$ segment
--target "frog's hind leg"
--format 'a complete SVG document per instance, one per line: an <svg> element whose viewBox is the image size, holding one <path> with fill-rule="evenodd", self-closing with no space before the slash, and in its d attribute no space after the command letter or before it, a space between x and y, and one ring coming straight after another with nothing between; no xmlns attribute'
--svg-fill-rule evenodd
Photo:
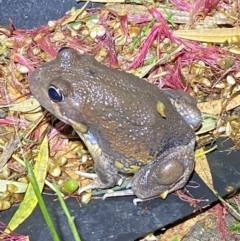
<svg viewBox="0 0 240 241"><path fill-rule="evenodd" d="M166 151L158 157L153 161L139 169L135 174L132 181L132 188L133 192L138 198L145 199L159 196L165 198L167 194L179 189L185 186L194 168L194 148L195 140L193 139L190 143L186 145L178 146L172 148Z"/></svg>
<svg viewBox="0 0 240 241"><path fill-rule="evenodd" d="M191 96L182 90L164 90L165 95L166 95L176 109L177 111L188 124L194 128L192 129L197 129L200 125L202 121L202 118L201 113L197 106L196 100Z"/></svg>

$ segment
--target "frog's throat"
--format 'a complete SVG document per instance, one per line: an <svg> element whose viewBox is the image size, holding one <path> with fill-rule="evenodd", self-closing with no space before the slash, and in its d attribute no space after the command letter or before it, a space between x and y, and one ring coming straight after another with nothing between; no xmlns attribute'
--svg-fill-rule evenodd
<svg viewBox="0 0 240 241"><path fill-rule="evenodd" d="M69 119L67 120L70 125L79 133L79 132L82 133L87 133L87 129L88 130L86 125L79 122L77 122L71 119Z"/></svg>
<svg viewBox="0 0 240 241"><path fill-rule="evenodd" d="M89 132L85 133L79 132L76 128L75 130L79 136L86 146L94 161L98 160L102 153L102 151L97 142L97 141L94 136L90 133Z"/></svg>

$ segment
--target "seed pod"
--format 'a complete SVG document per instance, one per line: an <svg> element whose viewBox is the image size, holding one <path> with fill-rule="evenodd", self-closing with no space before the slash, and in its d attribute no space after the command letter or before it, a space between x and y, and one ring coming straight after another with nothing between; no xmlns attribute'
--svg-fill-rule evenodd
<svg viewBox="0 0 240 241"><path fill-rule="evenodd" d="M54 177L59 177L61 174L61 167L60 169L59 165L54 165L50 167L48 171L50 175L52 175Z"/></svg>
<svg viewBox="0 0 240 241"><path fill-rule="evenodd" d="M228 75L226 78L227 82L230 86L232 86L237 82L235 80L232 76Z"/></svg>
<svg viewBox="0 0 240 241"><path fill-rule="evenodd" d="M56 161L56 164L60 166L62 166L66 164L67 162L67 158L64 156L59 157Z"/></svg>
<svg viewBox="0 0 240 241"><path fill-rule="evenodd" d="M226 131L226 127L224 126L220 126L217 130L218 133L224 133Z"/></svg>
<svg viewBox="0 0 240 241"><path fill-rule="evenodd" d="M197 76L202 75L205 71L205 67L206 69L205 63L203 61L199 61L193 64L192 65L190 71L190 73L195 74Z"/></svg>
<svg viewBox="0 0 240 241"><path fill-rule="evenodd" d="M2 169L2 170L0 174L0 178L2 179L6 179L10 176L11 172L7 165L5 165Z"/></svg>
<svg viewBox="0 0 240 241"><path fill-rule="evenodd" d="M89 193L87 192L83 194L81 198L81 202L84 204L88 204L89 203L91 199L92 193Z"/></svg>
<svg viewBox="0 0 240 241"><path fill-rule="evenodd" d="M230 122L227 122L226 127L226 135L229 136L230 136L232 132L232 128Z"/></svg>
<svg viewBox="0 0 240 241"><path fill-rule="evenodd" d="M222 91L222 96L226 98L229 98L231 96L232 92L232 87L230 86L225 87Z"/></svg>
<svg viewBox="0 0 240 241"><path fill-rule="evenodd" d="M75 192L79 187L78 183L77 181L73 179L70 179L66 181L63 183L63 190L68 193L70 193L70 194Z"/></svg>
<svg viewBox="0 0 240 241"><path fill-rule="evenodd" d="M86 163L88 158L87 157L86 155L83 155L81 161L83 162L81 163Z"/></svg>
<svg viewBox="0 0 240 241"><path fill-rule="evenodd" d="M1 211L9 209L11 207L11 203L9 201L1 200L0 201L0 209Z"/></svg>
<svg viewBox="0 0 240 241"><path fill-rule="evenodd" d="M232 57L223 57L225 58L221 58L218 64L222 69L226 70L232 67L235 63L235 59Z"/></svg>
<svg viewBox="0 0 240 241"><path fill-rule="evenodd" d="M136 26L132 26L131 28L130 26L129 33L130 38L134 38L140 35L140 28Z"/></svg>
<svg viewBox="0 0 240 241"><path fill-rule="evenodd" d="M119 36L119 37L114 40L116 41L114 41L116 46L121 46L125 44L127 39L126 36L123 35Z"/></svg>
<svg viewBox="0 0 240 241"><path fill-rule="evenodd" d="M233 94L234 94L240 91L240 85L237 85L233 88L232 93Z"/></svg>
<svg viewBox="0 0 240 241"><path fill-rule="evenodd" d="M226 83L222 82L220 82L214 86L219 89L224 89L226 87Z"/></svg>
<svg viewBox="0 0 240 241"><path fill-rule="evenodd" d="M210 81L210 80L205 77L203 77L199 79L199 82L203 84L203 85L207 87L211 87L212 85Z"/></svg>

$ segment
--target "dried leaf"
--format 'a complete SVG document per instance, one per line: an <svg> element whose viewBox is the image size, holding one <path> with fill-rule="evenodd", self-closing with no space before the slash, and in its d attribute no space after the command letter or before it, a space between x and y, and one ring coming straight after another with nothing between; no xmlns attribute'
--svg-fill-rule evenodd
<svg viewBox="0 0 240 241"><path fill-rule="evenodd" d="M12 136L10 140L4 148L4 149L0 157L0 171L1 169L2 168L3 168L9 159L20 143L20 139L22 139L18 136Z"/></svg>
<svg viewBox="0 0 240 241"><path fill-rule="evenodd" d="M13 185L17 187L17 190L13 193L25 193L28 185L27 183L20 182L8 180L0 180L0 192L5 192L7 189L7 185Z"/></svg>
<svg viewBox="0 0 240 241"><path fill-rule="evenodd" d="M32 212L37 204L37 199L31 184L29 184L23 201L8 224L9 229L7 229L4 231L8 233L10 228L12 231L16 229ZM42 191L47 172L47 166L49 157L48 144L48 140L46 135L40 147L39 153L36 159L36 162L34 166L34 173L36 177L40 191Z"/></svg>
<svg viewBox="0 0 240 241"><path fill-rule="evenodd" d="M28 112L32 111L39 110L39 109L41 106L38 101L34 98L29 98L31 99L28 99L19 103L13 105L9 107L10 112L11 111L24 112Z"/></svg>
<svg viewBox="0 0 240 241"><path fill-rule="evenodd" d="M161 237L159 240L160 241L172 241L173 239L180 240L185 236L196 223L203 220L208 217L209 214L204 213L200 215L199 215L173 227L173 228L168 229Z"/></svg>
<svg viewBox="0 0 240 241"><path fill-rule="evenodd" d="M72 11L70 17L69 17L61 24L64 25L65 25L69 23L74 22L77 18L78 16L82 14L85 8L89 2L88 0L81 9L77 9L74 11Z"/></svg>
<svg viewBox="0 0 240 241"><path fill-rule="evenodd" d="M215 100L207 102L198 103L198 108L199 108L201 112L215 115L220 114L222 110L222 103L227 100L223 99L217 99L219 100ZM240 95L238 95L230 100L226 107L226 111L230 110L240 105Z"/></svg>
<svg viewBox="0 0 240 241"><path fill-rule="evenodd" d="M153 67L154 67L158 64L155 60L155 63L154 63L140 67L138 68L133 71L128 71L131 73L132 73L140 78L142 78L148 74Z"/></svg>
<svg viewBox="0 0 240 241"><path fill-rule="evenodd" d="M170 59L182 50L185 48L183 47L185 46L181 45L172 52L168 54L164 54L161 58L154 63L150 64L146 66L140 67L136 69L134 71L130 71L128 72L132 73L140 78L142 78L154 67L159 64L159 65L164 64L170 61Z"/></svg>
<svg viewBox="0 0 240 241"><path fill-rule="evenodd" d="M211 173L207 159L205 155L199 155L199 157L196 157L195 160L195 170L208 187L215 193L217 193L216 192L213 185L213 181ZM198 153L204 152L203 148L198 150L197 149L195 155L198 155Z"/></svg>
<svg viewBox="0 0 240 241"><path fill-rule="evenodd" d="M185 39L199 41L204 42L223 43L227 42L230 43L239 43L240 41L240 28L219 28L215 29L204 29L184 30L178 30L174 31L174 34L179 37Z"/></svg>
<svg viewBox="0 0 240 241"><path fill-rule="evenodd" d="M216 128L217 118L218 120L217 116L203 113L202 116L202 124L200 129L196 132L195 133L196 135L200 135L201 134L210 132L210 131L215 129Z"/></svg>
<svg viewBox="0 0 240 241"><path fill-rule="evenodd" d="M145 22L150 21L154 18L153 17L149 12L147 7L139 4L139 5L131 3L132 4L121 4L121 2L126 2L123 0L93 0L95 1L102 2L106 2L106 8L110 10L111 11L117 12L118 14L124 11L127 13L129 21L137 19L139 19L140 16L144 16ZM169 19L174 23L183 23L187 24L189 22L191 13L188 11L183 11L169 7L168 6L159 4L158 11L162 14L165 19ZM227 24L227 23L231 24L231 19L227 16L216 11L213 16L207 16L203 19L199 18L197 21L197 24L209 25L222 24L220 25ZM115 3L111 3L109 2L114 2Z"/></svg>
<svg viewBox="0 0 240 241"><path fill-rule="evenodd" d="M31 122L35 122L35 121L39 120L39 119L44 117L44 113L41 111L32 113L26 114L24 114L24 118L29 121Z"/></svg>

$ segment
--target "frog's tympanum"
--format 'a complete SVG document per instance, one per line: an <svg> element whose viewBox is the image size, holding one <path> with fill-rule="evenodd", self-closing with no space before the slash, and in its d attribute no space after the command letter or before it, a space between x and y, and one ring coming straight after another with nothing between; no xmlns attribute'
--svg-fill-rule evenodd
<svg viewBox="0 0 240 241"><path fill-rule="evenodd" d="M30 90L43 107L49 111L59 119L73 127L87 147L95 163L95 171L94 182L87 188L109 188L115 186L123 177L127 173L133 173L131 188L133 194L142 199L154 197L164 193L170 193L185 186L194 168L194 155L195 137L194 128L198 127L201 121L201 115L193 98L179 90L161 90L156 86L131 74L108 67L98 62L91 56L78 54L76 50L64 48L58 52L56 59L44 64L33 72L30 78Z"/></svg>

